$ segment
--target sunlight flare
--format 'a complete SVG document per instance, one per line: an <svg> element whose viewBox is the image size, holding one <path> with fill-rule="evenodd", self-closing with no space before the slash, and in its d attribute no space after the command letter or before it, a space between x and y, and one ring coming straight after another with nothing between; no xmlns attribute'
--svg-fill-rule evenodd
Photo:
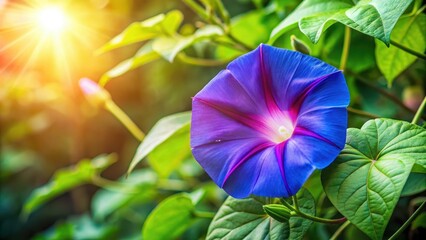
<svg viewBox="0 0 426 240"><path fill-rule="evenodd" d="M37 23L41 30L48 33L59 33L64 30L67 26L67 22L68 20L66 15L64 11L60 8L56 6L46 6L37 11Z"/></svg>

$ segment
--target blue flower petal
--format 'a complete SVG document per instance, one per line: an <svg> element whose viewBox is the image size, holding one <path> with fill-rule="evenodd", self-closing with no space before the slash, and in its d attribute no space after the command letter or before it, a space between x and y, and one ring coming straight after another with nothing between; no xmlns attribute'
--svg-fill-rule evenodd
<svg viewBox="0 0 426 240"><path fill-rule="evenodd" d="M341 108L322 108L306 112L299 116L297 121L296 134L299 130L299 135L310 135L314 134L320 137L325 142L330 141L329 145L334 145L342 149L343 149L345 142L346 137L347 117L347 112L346 108L339 107ZM331 157L325 158L331 161L336 157L329 156ZM303 129L303 132L300 130Z"/></svg>
<svg viewBox="0 0 426 240"><path fill-rule="evenodd" d="M257 49L236 59L228 65L227 69L221 72L202 90L193 98L193 110L191 130L191 147L195 158L218 185L231 195L238 198L246 197L252 194L268 197L287 197L295 194L315 169L327 167L343 148L346 134L347 120L346 108L349 101L349 94L342 73L337 69L317 59L295 52L276 48L261 44Z"/></svg>
<svg viewBox="0 0 426 240"><path fill-rule="evenodd" d="M198 146L211 143L220 142L238 139L249 139L258 138L261 136L259 132L239 122L235 119L208 105L195 98L193 101L193 106L191 124L191 147L194 148Z"/></svg>

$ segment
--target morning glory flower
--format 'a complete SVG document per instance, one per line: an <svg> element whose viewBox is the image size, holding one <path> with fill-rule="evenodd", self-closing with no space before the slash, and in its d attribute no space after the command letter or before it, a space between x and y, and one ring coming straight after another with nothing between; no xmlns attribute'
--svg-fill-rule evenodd
<svg viewBox="0 0 426 240"><path fill-rule="evenodd" d="M307 55L266 45L261 45L256 49L234 60L205 86L193 99L191 130L191 146L194 157L216 183L233 197L242 198L252 195L268 197L287 197L296 194L314 170L327 167L337 156L343 148L345 143L347 123L347 108L349 101L349 93L342 72L334 67Z"/></svg>

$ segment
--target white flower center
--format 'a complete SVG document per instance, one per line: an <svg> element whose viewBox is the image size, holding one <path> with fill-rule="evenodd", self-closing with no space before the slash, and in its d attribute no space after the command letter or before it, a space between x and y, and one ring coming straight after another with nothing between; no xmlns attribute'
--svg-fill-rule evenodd
<svg viewBox="0 0 426 240"><path fill-rule="evenodd" d="M290 138L291 137L293 132L292 129L287 128L286 126L280 125L277 130L278 132L278 133L275 138L275 142L280 143Z"/></svg>

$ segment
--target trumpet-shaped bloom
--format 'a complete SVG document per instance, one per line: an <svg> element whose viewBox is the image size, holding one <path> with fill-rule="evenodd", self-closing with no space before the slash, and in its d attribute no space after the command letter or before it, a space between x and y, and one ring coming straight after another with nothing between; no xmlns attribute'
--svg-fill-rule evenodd
<svg viewBox="0 0 426 240"><path fill-rule="evenodd" d="M349 93L342 72L335 68L315 58L296 52L277 48L261 44L257 49L234 60L205 86L193 99L191 134L191 146L194 157L217 184L233 197L242 198L252 195L271 197L286 197L296 194L314 170L326 167L333 161L343 148L345 143L347 123L347 108L349 101Z"/></svg>

